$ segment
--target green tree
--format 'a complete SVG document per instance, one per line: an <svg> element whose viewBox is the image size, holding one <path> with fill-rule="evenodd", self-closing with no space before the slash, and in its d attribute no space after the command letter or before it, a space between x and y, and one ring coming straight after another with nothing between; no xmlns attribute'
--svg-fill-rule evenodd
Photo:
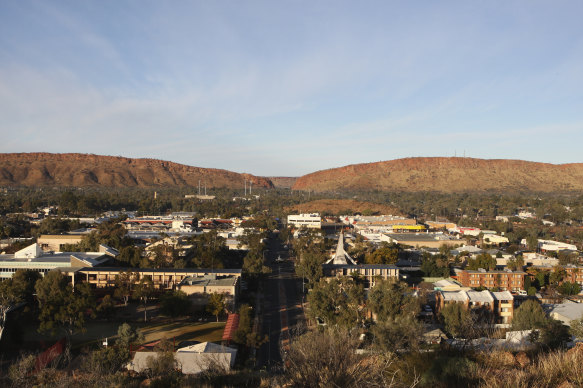
<svg viewBox="0 0 583 388"><path fill-rule="evenodd" d="M154 290L154 284L149 276L143 276L140 280L136 285L134 292L134 296L142 301L144 310L144 322L147 322L147 304L149 299L153 296Z"/></svg>
<svg viewBox="0 0 583 388"><path fill-rule="evenodd" d="M512 326L513 330L528 330L540 328L546 323L548 319L539 303L533 300L528 300L518 307L514 314L512 321Z"/></svg>
<svg viewBox="0 0 583 388"><path fill-rule="evenodd" d="M523 256L517 256L519 257L509 259L507 263L508 270L509 269L513 271L522 271L524 266L524 261L522 257Z"/></svg>
<svg viewBox="0 0 583 388"><path fill-rule="evenodd" d="M211 293L205 310L211 314L216 316L216 320L218 323L219 316L225 309L226 305L225 294L219 293Z"/></svg>
<svg viewBox="0 0 583 388"><path fill-rule="evenodd" d="M97 307L97 312L103 317L107 319L109 319L114 315L115 311L115 303L112 298L111 295L108 294L104 296L102 300Z"/></svg>
<svg viewBox="0 0 583 388"><path fill-rule="evenodd" d="M473 324L470 312L460 303L451 303L446 305L442 308L440 313L441 321L443 322L445 330L454 337L459 338L466 338L470 336L470 330Z"/></svg>
<svg viewBox="0 0 583 388"><path fill-rule="evenodd" d="M420 339L423 331L423 326L415 317L409 316L397 316L383 321L379 321L372 327L371 331L374 336L374 343L382 350L388 352L394 352L400 349L404 349L413 350L418 348Z"/></svg>
<svg viewBox="0 0 583 388"><path fill-rule="evenodd" d="M449 277L450 270L447 258L441 255L432 256L428 254L424 254L421 265L421 270L426 277Z"/></svg>
<svg viewBox="0 0 583 388"><path fill-rule="evenodd" d="M478 254L475 259L470 259L468 263L468 269L473 270L477 270L480 268L491 270L495 269L496 265L496 259L490 255L486 253Z"/></svg>
<svg viewBox="0 0 583 388"><path fill-rule="evenodd" d="M581 287L578 283L568 282L563 282L559 287L559 292L564 295L577 295L581 291Z"/></svg>
<svg viewBox="0 0 583 388"><path fill-rule="evenodd" d="M116 344L129 350L129 345L143 341L143 335L137 330L133 327L127 323L123 323L123 324L119 326L117 331L118 339Z"/></svg>
<svg viewBox="0 0 583 388"><path fill-rule="evenodd" d="M322 280L316 284L307 297L310 308L308 312L311 317L315 319L322 319L327 325L334 325L338 323L340 315L340 311L345 308L346 296L342 290L340 281L337 279L331 279L330 281Z"/></svg>
<svg viewBox="0 0 583 388"><path fill-rule="evenodd" d="M36 292L40 307L39 317L40 325L39 331L54 331L56 327L61 327L66 330L69 335L73 334L75 330L83 330L87 313L95 309L95 302L90 288L87 283L77 284L74 291L67 278L59 270L52 270L36 283ZM88 314L94 318L94 312Z"/></svg>
<svg viewBox="0 0 583 388"><path fill-rule="evenodd" d="M555 288L559 286L559 285L567 275L565 269L561 266L556 266L550 274L549 277L549 284L553 286Z"/></svg>
<svg viewBox="0 0 583 388"><path fill-rule="evenodd" d="M309 287L313 287L321 278L323 276L322 265L326 261L326 256L318 252L310 251L304 253L300 256L300 260L295 269L297 275L301 277L307 279Z"/></svg>
<svg viewBox="0 0 583 388"><path fill-rule="evenodd" d="M572 320L570 323L570 333L575 337L579 339L583 339L583 317L578 318L580 319Z"/></svg>
<svg viewBox="0 0 583 388"><path fill-rule="evenodd" d="M192 307L192 303L190 299L184 292L180 291L173 291L173 292L164 294L160 299L160 309L162 313L171 317L175 317L189 315Z"/></svg>
<svg viewBox="0 0 583 388"><path fill-rule="evenodd" d="M257 333L253 332L253 319L252 308L246 304L242 304L239 310L239 327L235 332L233 337L235 342L250 348L257 348L268 340L267 336L263 337Z"/></svg>
<svg viewBox="0 0 583 388"><path fill-rule="evenodd" d="M126 307L128 303L129 299L133 293L134 288L138 278L138 273L134 273L130 269L121 272L115 276L115 284L116 288L114 292L114 297L121 299Z"/></svg>
<svg viewBox="0 0 583 388"><path fill-rule="evenodd" d="M408 316L414 316L420 311L420 304L416 297L410 293L406 284L402 282L394 282L386 280L377 283L369 292L367 305L372 312L376 314L379 321L383 321L389 318L393 318L399 315Z"/></svg>
<svg viewBox="0 0 583 388"><path fill-rule="evenodd" d="M395 264L398 260L400 249L401 249L398 244L390 244L383 242L382 246L378 248L370 254L365 256L365 262L368 264Z"/></svg>

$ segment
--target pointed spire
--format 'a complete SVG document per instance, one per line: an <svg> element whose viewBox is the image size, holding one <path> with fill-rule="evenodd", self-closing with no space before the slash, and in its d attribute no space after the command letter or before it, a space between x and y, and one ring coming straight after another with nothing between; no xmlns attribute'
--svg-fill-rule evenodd
<svg viewBox="0 0 583 388"><path fill-rule="evenodd" d="M344 237L342 229L339 236L336 252L332 256L325 264L341 265L345 265L349 264L356 265L356 263L349 255L344 249Z"/></svg>

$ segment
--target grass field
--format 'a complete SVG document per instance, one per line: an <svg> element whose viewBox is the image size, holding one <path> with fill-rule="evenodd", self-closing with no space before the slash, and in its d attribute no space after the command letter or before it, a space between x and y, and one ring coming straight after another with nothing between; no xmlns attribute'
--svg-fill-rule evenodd
<svg viewBox="0 0 583 388"><path fill-rule="evenodd" d="M205 322L179 321L162 323L158 321L156 322L134 324L144 336L145 343L152 342L164 338L171 340L175 340L177 345L184 341L215 342L221 342L222 335L226 322ZM87 323L85 332L74 334L71 338L74 348L79 348L96 342L100 342L107 337L110 341L115 339L120 322L91 321ZM37 326L24 327L24 341L30 344L43 342L47 344L51 344L55 342L65 334L61 330L53 335L47 334L41 334L36 331Z"/></svg>
<svg viewBox="0 0 583 388"><path fill-rule="evenodd" d="M226 322L211 322L205 323L183 322L175 322L142 327L141 331L145 338L145 342L150 342L165 338L170 340L175 338L177 344L184 341L213 342L221 342L223 332Z"/></svg>

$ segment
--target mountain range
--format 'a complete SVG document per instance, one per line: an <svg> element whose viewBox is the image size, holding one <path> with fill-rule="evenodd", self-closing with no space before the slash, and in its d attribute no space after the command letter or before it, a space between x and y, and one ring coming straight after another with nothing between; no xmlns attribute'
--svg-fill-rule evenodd
<svg viewBox="0 0 583 388"><path fill-rule="evenodd" d="M219 169L195 167L154 159L138 159L88 154L16 153L0 154L0 186L49 186L82 187L93 186L116 187L196 187L200 184L212 188L239 188L245 186L245 180L252 182L254 187L272 188L277 187L319 192L354 190L400 191L405 192L432 191L445 193L462 192L572 192L583 191L583 163L565 164L554 164L502 159L491 160L460 157L427 157L407 158L373 163L357 164L314 172L300 177L262 177Z"/></svg>

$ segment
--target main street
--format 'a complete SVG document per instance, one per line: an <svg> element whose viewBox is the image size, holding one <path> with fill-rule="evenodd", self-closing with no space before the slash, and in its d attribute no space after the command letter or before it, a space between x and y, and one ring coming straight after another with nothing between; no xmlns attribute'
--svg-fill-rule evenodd
<svg viewBox="0 0 583 388"><path fill-rule="evenodd" d="M277 238L271 238L268 243L269 250L266 254L266 261L272 271L263 284L263 296L260 311L261 333L268 336L269 341L258 350L257 357L257 366L261 368L265 367L269 370L276 370L281 367L282 363L281 351L288 346L298 323L303 323L303 313L301 305L301 279L296 278L293 263L289 258L289 253Z"/></svg>

